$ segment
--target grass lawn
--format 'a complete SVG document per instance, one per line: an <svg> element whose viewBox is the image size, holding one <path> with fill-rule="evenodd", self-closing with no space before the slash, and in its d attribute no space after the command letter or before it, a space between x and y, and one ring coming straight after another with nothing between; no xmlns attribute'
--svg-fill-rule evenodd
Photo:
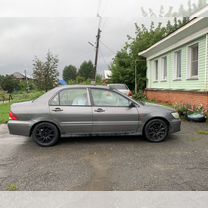
<svg viewBox="0 0 208 208"><path fill-rule="evenodd" d="M10 109L11 104L19 102L28 101L33 100L37 98L44 93L40 91L34 91L36 92L31 92L29 93L25 92L12 94L13 100L9 103L0 104L0 124L5 123L7 123L9 119L9 115Z"/></svg>

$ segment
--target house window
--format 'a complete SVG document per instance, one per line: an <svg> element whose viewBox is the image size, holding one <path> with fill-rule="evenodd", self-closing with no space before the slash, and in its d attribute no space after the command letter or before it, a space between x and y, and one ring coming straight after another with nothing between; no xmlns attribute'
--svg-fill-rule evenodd
<svg viewBox="0 0 208 208"><path fill-rule="evenodd" d="M162 71L162 80L167 80L167 56L166 56L162 58L162 68L163 66Z"/></svg>
<svg viewBox="0 0 208 208"><path fill-rule="evenodd" d="M198 64L199 52L199 48L198 44L194 44L196 45L190 46L190 74L189 72L190 78L195 77L199 76L198 75Z"/></svg>
<svg viewBox="0 0 208 208"><path fill-rule="evenodd" d="M155 60L155 81L158 81L158 60Z"/></svg>
<svg viewBox="0 0 208 208"><path fill-rule="evenodd" d="M181 63L182 57L181 59L182 54L181 50L177 51L175 53L175 78L177 79L181 79L181 73L182 65L182 61Z"/></svg>

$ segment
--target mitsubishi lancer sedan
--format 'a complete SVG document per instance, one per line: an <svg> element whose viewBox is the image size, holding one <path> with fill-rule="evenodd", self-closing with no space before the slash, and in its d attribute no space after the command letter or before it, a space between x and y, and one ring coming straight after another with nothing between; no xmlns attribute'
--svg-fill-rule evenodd
<svg viewBox="0 0 208 208"><path fill-rule="evenodd" d="M10 134L27 136L32 138L38 145L46 147L56 144L60 137L107 135L143 135L148 140L152 142L160 142L167 138L169 133L180 131L181 122L178 113L173 109L155 105L138 102L112 88L100 86L66 86L55 88L33 101L12 104L8 126Z"/></svg>

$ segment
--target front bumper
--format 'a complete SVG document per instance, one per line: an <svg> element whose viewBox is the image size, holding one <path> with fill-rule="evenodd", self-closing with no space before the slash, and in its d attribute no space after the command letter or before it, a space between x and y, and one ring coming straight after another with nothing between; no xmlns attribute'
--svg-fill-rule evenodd
<svg viewBox="0 0 208 208"><path fill-rule="evenodd" d="M14 135L29 136L30 136L30 131L33 124L32 122L26 121L20 121L10 120L7 125L8 125L9 133Z"/></svg>
<svg viewBox="0 0 208 208"><path fill-rule="evenodd" d="M172 133L179 132L181 129L181 120L177 119L175 119L169 122L170 124L169 128L169 132Z"/></svg>

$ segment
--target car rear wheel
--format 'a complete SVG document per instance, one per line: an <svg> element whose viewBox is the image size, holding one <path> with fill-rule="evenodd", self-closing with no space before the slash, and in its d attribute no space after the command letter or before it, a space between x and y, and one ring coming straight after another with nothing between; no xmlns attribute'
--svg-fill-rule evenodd
<svg viewBox="0 0 208 208"><path fill-rule="evenodd" d="M152 119L154 120L150 120L146 125L144 131L145 137L151 142L160 142L164 140L165 140L168 135L168 131L169 131L167 122L161 119Z"/></svg>
<svg viewBox="0 0 208 208"><path fill-rule="evenodd" d="M42 122L44 123L40 123L35 126L32 132L32 137L35 142L39 145L41 146L46 147L52 146L56 144L59 138L59 132L57 128L54 124L46 122Z"/></svg>

